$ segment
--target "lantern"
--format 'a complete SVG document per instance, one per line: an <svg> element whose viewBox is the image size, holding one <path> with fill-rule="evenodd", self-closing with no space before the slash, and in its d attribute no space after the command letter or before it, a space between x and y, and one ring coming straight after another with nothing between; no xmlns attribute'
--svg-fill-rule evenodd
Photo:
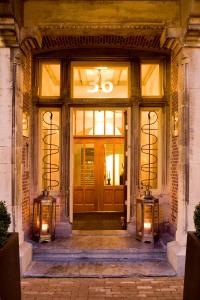
<svg viewBox="0 0 200 300"><path fill-rule="evenodd" d="M49 193L46 189L40 196L35 199L34 198L33 207L33 235L34 239L41 242L46 241L50 241L54 239L55 237L55 233L56 211L56 199L49 195Z"/></svg>
<svg viewBox="0 0 200 300"><path fill-rule="evenodd" d="M150 190L147 190L144 197L136 200L136 238L144 242L153 242L158 239L159 214L159 200L151 195Z"/></svg>

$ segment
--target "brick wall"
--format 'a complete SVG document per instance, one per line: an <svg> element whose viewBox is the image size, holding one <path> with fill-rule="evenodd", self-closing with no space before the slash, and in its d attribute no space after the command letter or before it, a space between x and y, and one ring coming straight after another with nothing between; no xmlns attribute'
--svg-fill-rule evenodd
<svg viewBox="0 0 200 300"><path fill-rule="evenodd" d="M170 146L171 144L170 151L170 155L171 159L170 164L170 184L171 202L171 206L170 223L174 226L172 227L176 228L177 221L178 205L178 166L179 160L178 141L178 137L173 135L173 117L175 112L178 112L178 59L172 55L171 66L171 87L170 120L171 125L172 123L170 134Z"/></svg>
<svg viewBox="0 0 200 300"><path fill-rule="evenodd" d="M29 234L31 221L31 213L32 211L30 203L30 164L29 159L30 145L30 141L29 137L27 137L23 136L22 160L22 212L23 228L26 237ZM23 66L23 112L26 112L30 117L31 105L31 71L32 63L31 54L29 53L30 54L25 57L24 55L22 62ZM29 131L30 129L30 121L29 123Z"/></svg>

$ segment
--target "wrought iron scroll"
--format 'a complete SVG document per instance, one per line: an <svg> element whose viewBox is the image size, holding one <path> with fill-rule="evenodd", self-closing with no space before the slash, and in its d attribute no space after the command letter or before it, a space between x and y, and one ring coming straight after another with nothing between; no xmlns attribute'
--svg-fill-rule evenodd
<svg viewBox="0 0 200 300"><path fill-rule="evenodd" d="M158 158L156 154L157 154L158 146L158 137L152 132L158 131L158 119L158 115L156 111L149 111L148 114L148 123L142 125L141 130L142 133L147 135L148 137L148 143L141 145L141 152L146 155L148 159L146 163L141 164L141 172L146 173L147 173L147 178L141 180L141 184L143 188L144 187L148 190L152 188L152 182L156 180L157 178L157 168Z"/></svg>
<svg viewBox="0 0 200 300"><path fill-rule="evenodd" d="M55 163L52 162L52 158L59 153L59 145L57 145L52 141L54 135L59 134L59 126L55 123L53 121L53 112L49 111L45 111L42 116L42 120L44 125L42 129L44 133L43 139L42 139L44 147L43 149L44 153L42 160L43 162L43 172L42 177L45 189L49 189L50 190L58 186L59 186L59 180L53 178L52 174L55 173L59 172L59 165Z"/></svg>

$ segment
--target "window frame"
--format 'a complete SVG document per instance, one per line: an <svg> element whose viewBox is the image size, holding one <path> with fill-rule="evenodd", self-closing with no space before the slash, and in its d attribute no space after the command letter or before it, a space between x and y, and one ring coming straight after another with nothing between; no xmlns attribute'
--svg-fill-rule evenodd
<svg viewBox="0 0 200 300"><path fill-rule="evenodd" d="M149 107L153 106L158 107L163 107L162 114L164 120L162 123L164 138L165 140L163 149L167 150L167 130L166 132L168 113L167 106L169 101L170 87L168 80L170 79L170 59L168 54L161 54L155 58L156 53L149 52L145 54L141 51L130 50L126 52L121 51L116 53L104 50L96 54L97 49L82 49L74 54L74 50L65 50L57 52L34 54L33 59L33 78L32 83L33 91L32 95L33 101L33 112L34 110L33 120L38 120L38 113L39 109L44 107L53 109L60 108L60 187L59 194L63 190L68 190L70 186L68 184L70 176L67 172L70 162L68 161L70 149L70 145L65 144L70 142L70 127L73 126L68 124L71 117L70 112L72 107L83 108L88 107L96 109L103 107L114 109L116 108L121 109L132 108L136 117L132 122L130 131L134 133L134 126L138 129L138 120L139 116L138 111L142 107ZM90 62L98 61L100 63L106 61L110 63L124 63L129 65L129 72L128 76L129 80L128 86L129 98L77 98L71 98L72 81L71 62ZM40 97L39 93L40 63L49 63L54 62L60 64L60 97L54 97L44 96ZM142 96L141 89L141 64L144 63L159 63L162 73L163 95L158 97L150 96ZM34 162L33 171L33 183L38 192L40 193L38 165L39 158L35 157ZM137 178L136 183L133 184L134 188L138 187L138 178L139 174L138 163L140 157L137 153L137 157L133 158L132 165L132 174ZM38 151L38 121L34 125L34 138L37 143L32 147L34 151ZM132 143L133 150L131 156L138 151L138 147L141 143L137 136L133 136L134 140ZM164 190L167 180L167 170L162 170L162 176L161 191ZM165 168L168 155L166 150L162 155L162 165L161 169ZM68 117L67 125L63 125L63 121Z"/></svg>

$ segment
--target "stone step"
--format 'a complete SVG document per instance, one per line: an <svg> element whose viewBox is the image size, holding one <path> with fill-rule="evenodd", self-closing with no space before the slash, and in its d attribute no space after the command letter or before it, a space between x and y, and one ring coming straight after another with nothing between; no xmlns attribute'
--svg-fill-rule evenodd
<svg viewBox="0 0 200 300"><path fill-rule="evenodd" d="M127 278L134 277L147 277L176 276L175 272L166 260L157 260L156 262L154 261L133 262L127 261L110 262L106 261L102 262L69 262L59 263L57 262L33 261L28 270L24 273L24 277L31 277L64 278L87 278L91 277L98 278L118 278L123 277Z"/></svg>
<svg viewBox="0 0 200 300"><path fill-rule="evenodd" d="M139 249L116 249L118 250L110 249L97 249L93 250L77 249L35 249L33 253L33 261L48 261L59 262L76 261L74 260L81 261L105 261L103 260L112 261L128 261L126 260L132 261L155 260L166 260L166 252L164 249L154 250L148 250L144 251Z"/></svg>
<svg viewBox="0 0 200 300"><path fill-rule="evenodd" d="M101 262L106 261L127 261L162 260L166 260L166 249L159 240L154 244L150 243L146 244L136 240L133 236L121 236L111 235L107 236L103 235L86 235L78 234L65 239L58 239L48 243L35 243L33 246L33 257L34 261L66 262L73 261L83 261L88 262L93 261L97 261Z"/></svg>

